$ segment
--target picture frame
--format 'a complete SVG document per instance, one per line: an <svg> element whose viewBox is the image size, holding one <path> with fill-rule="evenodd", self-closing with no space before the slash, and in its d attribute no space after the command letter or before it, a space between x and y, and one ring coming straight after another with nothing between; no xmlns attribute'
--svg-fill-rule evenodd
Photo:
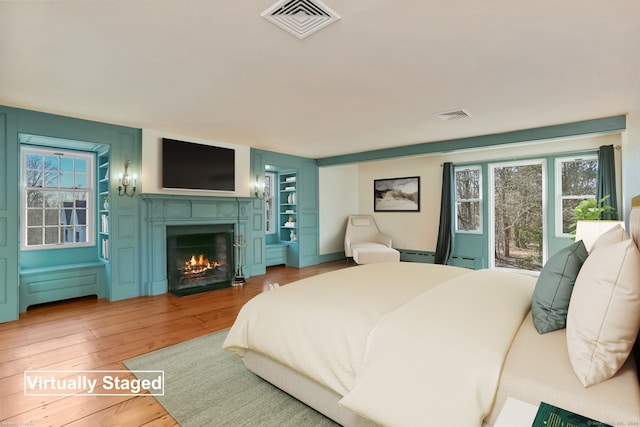
<svg viewBox="0 0 640 427"><path fill-rule="evenodd" d="M420 176L414 176L408 177L381 179L374 179L374 212L420 212Z"/></svg>

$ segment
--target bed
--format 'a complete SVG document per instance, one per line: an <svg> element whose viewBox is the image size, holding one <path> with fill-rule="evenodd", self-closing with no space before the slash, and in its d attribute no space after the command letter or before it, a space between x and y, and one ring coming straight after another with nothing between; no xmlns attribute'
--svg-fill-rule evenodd
<svg viewBox="0 0 640 427"><path fill-rule="evenodd" d="M539 333L539 311L532 310L532 300L537 301L540 279L529 275L493 270L474 270L429 264L403 262L366 264L315 276L258 295L242 308L222 347L241 356L247 368L340 424L350 426L493 425L508 396L537 405L543 401L613 425L640 425L640 380L638 374L638 331L640 327L640 253L637 248L640 225L640 207L634 207L630 225L632 240L618 231L595 245L576 273L575 286L565 309L567 326Z"/></svg>

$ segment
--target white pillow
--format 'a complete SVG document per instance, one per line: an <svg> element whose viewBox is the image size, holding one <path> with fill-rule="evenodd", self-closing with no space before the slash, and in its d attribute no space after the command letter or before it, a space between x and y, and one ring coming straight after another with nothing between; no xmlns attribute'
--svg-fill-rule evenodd
<svg viewBox="0 0 640 427"><path fill-rule="evenodd" d="M576 280L568 309L566 333L569 357L574 370L583 386L587 387L604 381L615 375L628 357L640 330L640 253L631 239L612 244L601 244L590 254L581 269Z"/></svg>
<svg viewBox="0 0 640 427"><path fill-rule="evenodd" d="M624 241L630 239L626 232L622 226L619 224L609 229L598 237L589 249L589 253L592 253L596 248L610 245L616 243Z"/></svg>

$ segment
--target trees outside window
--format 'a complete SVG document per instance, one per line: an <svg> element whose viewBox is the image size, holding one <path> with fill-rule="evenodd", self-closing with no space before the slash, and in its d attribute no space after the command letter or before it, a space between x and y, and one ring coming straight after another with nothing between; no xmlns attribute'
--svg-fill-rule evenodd
<svg viewBox="0 0 640 427"><path fill-rule="evenodd" d="M94 156L87 153L62 150L52 150L39 148L23 147L21 151L22 167L22 177L21 202L23 214L22 229L22 249L38 249L93 245L95 217L93 209L94 193L93 186Z"/></svg>
<svg viewBox="0 0 640 427"><path fill-rule="evenodd" d="M575 222L572 213L582 200L595 199L596 195L596 186L598 162L596 155L589 155L589 156L558 158L555 165L556 173L556 235L560 236L565 235L569 235L571 231L571 224Z"/></svg>
<svg viewBox="0 0 640 427"><path fill-rule="evenodd" d="M491 233L491 266L496 268L517 269L536 271L541 271L545 252L544 214L545 204L545 164L543 160L532 160L534 161L494 164L490 165L490 175L491 207L490 211Z"/></svg>
<svg viewBox="0 0 640 427"><path fill-rule="evenodd" d="M569 238L574 222L573 211L582 201L596 198L596 185L598 165L598 158L596 152L577 155L565 155L554 158L554 168L548 171L546 158L488 163L486 190L488 197L483 197L483 165L471 166L458 166L454 169L455 183L455 233L483 233L483 211L488 214L489 267L494 268L540 271L547 257L548 238L553 237L549 232L555 231L555 237ZM546 183L549 178L555 184L550 195ZM551 218L554 228L547 231L547 223ZM547 209L551 208L556 209L551 216Z"/></svg>
<svg viewBox="0 0 640 427"><path fill-rule="evenodd" d="M482 233L482 195L481 168L478 166L471 167L465 167L455 168L455 195L456 199L455 208L456 209L455 216L456 220L455 227L455 232L471 232Z"/></svg>

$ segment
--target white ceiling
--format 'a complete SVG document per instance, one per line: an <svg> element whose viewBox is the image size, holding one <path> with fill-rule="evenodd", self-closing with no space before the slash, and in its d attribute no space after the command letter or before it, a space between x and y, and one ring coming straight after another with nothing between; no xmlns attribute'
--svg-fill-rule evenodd
<svg viewBox="0 0 640 427"><path fill-rule="evenodd" d="M591 119L627 113L640 83L640 0L455 0L323 0L341 19L301 41L260 16L276 0L50 0L46 1L0 1L0 104L226 142L314 158ZM442 122L434 114L463 107L473 117Z"/></svg>

